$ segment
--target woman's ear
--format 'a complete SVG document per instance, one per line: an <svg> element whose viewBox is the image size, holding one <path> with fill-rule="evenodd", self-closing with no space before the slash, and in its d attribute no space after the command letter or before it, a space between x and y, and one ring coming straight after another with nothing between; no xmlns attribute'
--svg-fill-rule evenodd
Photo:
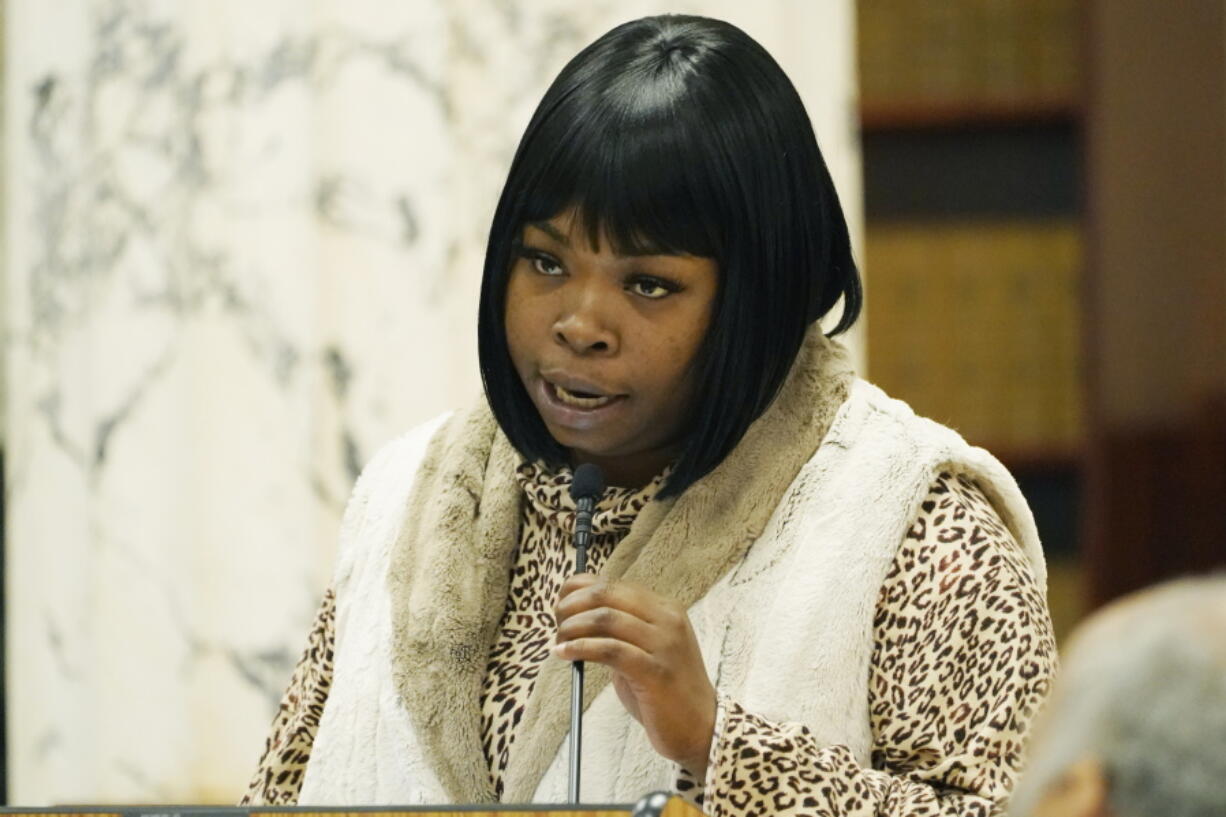
<svg viewBox="0 0 1226 817"><path fill-rule="evenodd" d="M1090 754L1070 766L1044 795L1034 813L1034 817L1111 817L1112 813L1108 803L1108 782L1100 760Z"/></svg>

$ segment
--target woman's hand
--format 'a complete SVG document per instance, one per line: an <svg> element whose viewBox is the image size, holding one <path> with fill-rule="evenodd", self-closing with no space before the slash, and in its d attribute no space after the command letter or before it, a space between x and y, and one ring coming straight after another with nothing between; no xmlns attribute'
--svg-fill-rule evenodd
<svg viewBox="0 0 1226 817"><path fill-rule="evenodd" d="M679 604L636 585L623 582L609 582L589 573L572 576L562 587L555 615L559 626L554 654L563 659L595 662L610 666L616 691L625 708L642 724L655 750L701 779L705 774L716 713L716 692L708 677L697 641L685 611Z"/></svg>

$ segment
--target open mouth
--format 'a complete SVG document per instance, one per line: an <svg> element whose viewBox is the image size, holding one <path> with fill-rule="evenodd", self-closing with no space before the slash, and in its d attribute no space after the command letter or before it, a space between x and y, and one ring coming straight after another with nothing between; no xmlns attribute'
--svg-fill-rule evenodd
<svg viewBox="0 0 1226 817"><path fill-rule="evenodd" d="M576 408L585 409L596 409L606 406L619 399L619 395L603 395L588 393L576 390L569 390L559 385L552 383L547 383L548 387L559 403Z"/></svg>

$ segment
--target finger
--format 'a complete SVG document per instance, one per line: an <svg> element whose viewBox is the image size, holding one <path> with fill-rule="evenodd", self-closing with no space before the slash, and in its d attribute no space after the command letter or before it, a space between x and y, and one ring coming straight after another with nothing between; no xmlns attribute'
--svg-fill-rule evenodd
<svg viewBox="0 0 1226 817"><path fill-rule="evenodd" d="M600 577L592 573L579 573L571 576L566 579L560 589L559 596L559 601L575 591L588 587L601 580Z"/></svg>
<svg viewBox="0 0 1226 817"><path fill-rule="evenodd" d="M606 665L615 672L630 678L645 678L651 671L655 664L651 656L633 644L611 638L590 637L571 640L556 645L551 649L554 655L564 660L590 662Z"/></svg>
<svg viewBox="0 0 1226 817"><path fill-rule="evenodd" d="M572 616L559 625L556 639L558 643L581 638L599 637L616 639L638 647L648 653L654 653L662 641L661 634L651 625L639 618L623 611L607 607L602 607L583 611Z"/></svg>
<svg viewBox="0 0 1226 817"><path fill-rule="evenodd" d="M639 586L622 582L609 582L598 577L593 581L575 589L559 601L555 608L555 618L560 622L580 612L603 607L608 607L624 611L650 623L654 623L665 614L666 600Z"/></svg>

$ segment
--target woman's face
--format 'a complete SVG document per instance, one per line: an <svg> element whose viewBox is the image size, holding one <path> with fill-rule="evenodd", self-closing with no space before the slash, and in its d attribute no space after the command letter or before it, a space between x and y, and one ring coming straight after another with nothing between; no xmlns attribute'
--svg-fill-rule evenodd
<svg viewBox="0 0 1226 817"><path fill-rule="evenodd" d="M707 331L718 284L717 266L713 259L679 255L616 255L603 235L598 250L589 244L585 230L573 229L574 213L564 213L545 222L527 224L509 279L506 304L507 339L514 366L552 437L572 453L574 465L589 461L602 467L610 484L629 486L645 484L675 458L695 389L693 363Z"/></svg>

